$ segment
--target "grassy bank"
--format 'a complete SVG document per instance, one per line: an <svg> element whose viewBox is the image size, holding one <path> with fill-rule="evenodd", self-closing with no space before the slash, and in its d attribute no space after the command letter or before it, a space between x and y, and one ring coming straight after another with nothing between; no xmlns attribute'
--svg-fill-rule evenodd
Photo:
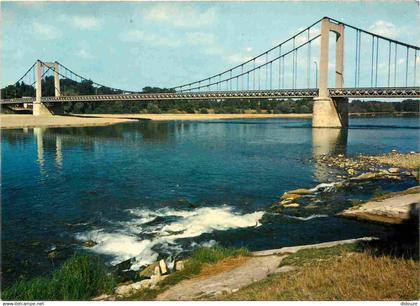
<svg viewBox="0 0 420 306"><path fill-rule="evenodd" d="M112 293L115 285L114 278L107 270L104 264L98 257L87 255L76 255L68 260L49 277L40 277L33 279L20 281L10 287L2 290L2 300L88 300L102 293Z"/></svg>
<svg viewBox="0 0 420 306"><path fill-rule="evenodd" d="M85 255L76 255L68 260L48 277L39 277L32 279L19 281L10 287L6 288L2 290L1 299L7 300L89 300L102 294L113 294L116 284L114 276L105 265L98 257L84 254ZM126 298L132 300L153 300L159 293L181 281L196 276L202 272L209 273L206 269L211 265L230 258L240 258L250 255L246 249L241 249L225 248L217 246L210 248L197 248L185 261L185 266L184 270L173 273L159 283L159 289L146 289L138 292L134 295Z"/></svg>
<svg viewBox="0 0 420 306"><path fill-rule="evenodd" d="M290 255L283 260L282 265L291 265L297 267L295 271L275 274L262 281L255 283L232 294L217 297L218 300L344 300L417 300L419 296L419 262L411 258L382 255L376 255L370 249L362 249L357 245L346 245L325 249L315 250L317 249L304 250Z"/></svg>

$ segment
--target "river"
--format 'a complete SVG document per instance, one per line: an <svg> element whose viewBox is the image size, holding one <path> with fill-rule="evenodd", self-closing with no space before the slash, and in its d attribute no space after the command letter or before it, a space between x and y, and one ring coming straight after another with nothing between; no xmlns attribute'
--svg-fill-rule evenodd
<svg viewBox="0 0 420 306"><path fill-rule="evenodd" d="M244 246L252 250L257 250L372 235L382 232L383 226L334 217L336 213L349 206L352 199L369 197L378 186L347 194L338 193L316 210L297 208L277 215L267 210L285 191L296 188L311 188L321 183L334 181L338 173L324 165L314 162L313 158L322 154L379 154L395 149L403 152L419 151L419 117L351 118L349 129L312 129L309 119L288 119L149 122L144 121L103 127L2 130L2 194L2 259L3 285L7 285L22 277L31 277L47 273L75 252L94 252L113 264L136 256L131 268L136 269L159 258L183 253L201 245ZM383 182L381 188L388 190L399 190L415 185L415 181ZM85 247L83 242L90 239L98 243L95 247Z"/></svg>

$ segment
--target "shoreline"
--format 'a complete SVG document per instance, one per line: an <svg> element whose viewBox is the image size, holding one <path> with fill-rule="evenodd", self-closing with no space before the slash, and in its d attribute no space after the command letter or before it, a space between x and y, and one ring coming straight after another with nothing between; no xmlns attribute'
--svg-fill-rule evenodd
<svg viewBox="0 0 420 306"><path fill-rule="evenodd" d="M34 117L33 115L15 114L0 114L0 129L7 129L32 128L38 127L43 128L68 127L80 127L103 126L111 125L121 123L141 121L141 120L150 121L186 121L209 120L238 119L258 119L281 118L311 118L313 114L74 114L62 116L44 116Z"/></svg>
<svg viewBox="0 0 420 306"><path fill-rule="evenodd" d="M122 123L141 121L189 121L212 120L243 119L266 119L285 118L308 119L312 118L312 113L271 114L179 114L169 114L163 114L71 114L59 116L43 116L35 117L29 114L0 114L0 129L40 128L77 127L82 127L105 126ZM395 113L349 113L349 116L355 117L389 115L399 116L406 115L419 115L419 113L411 112L399 112Z"/></svg>

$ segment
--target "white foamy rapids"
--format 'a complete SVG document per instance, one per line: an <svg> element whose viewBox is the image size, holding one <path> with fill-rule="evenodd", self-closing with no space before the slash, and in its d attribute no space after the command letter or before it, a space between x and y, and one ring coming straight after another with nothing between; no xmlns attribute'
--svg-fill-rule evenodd
<svg viewBox="0 0 420 306"><path fill-rule="evenodd" d="M116 264L125 260L135 257L137 261L131 265L131 270L137 270L142 266L152 263L158 258L158 254L152 248L158 244L164 249L178 252L182 251L176 240L182 238L190 238L197 237L205 233L210 233L214 231L220 231L238 228L255 227L260 226L260 220L265 212L261 211L242 215L234 212L230 207L225 206L221 207L206 207L193 210L179 210L163 209L155 211L140 209L133 209L126 211L135 218L127 222L118 222L118 229L108 233L104 230L96 230L85 233L78 234L77 239L85 241L91 239L98 243L89 249L97 253L112 256L112 264ZM159 217L163 218L162 223L150 225L148 223ZM153 238L142 239L141 234L148 234ZM211 240L208 245L215 244Z"/></svg>
<svg viewBox="0 0 420 306"><path fill-rule="evenodd" d="M323 218L328 217L328 215L322 214L314 214L312 215L311 215L307 217L301 217L295 216L285 215L286 217L295 219L303 221L307 221L315 218Z"/></svg>
<svg viewBox="0 0 420 306"><path fill-rule="evenodd" d="M339 182L334 182L330 183L323 183L319 184L310 190L310 191L315 192L321 191L322 192L331 192L336 190L339 185L341 185L341 183Z"/></svg>

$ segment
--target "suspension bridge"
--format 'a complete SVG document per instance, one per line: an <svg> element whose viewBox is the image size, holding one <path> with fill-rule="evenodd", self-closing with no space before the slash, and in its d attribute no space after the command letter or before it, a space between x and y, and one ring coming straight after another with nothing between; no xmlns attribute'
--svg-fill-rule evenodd
<svg viewBox="0 0 420 306"><path fill-rule="evenodd" d="M420 87L417 77L420 60L419 47L379 35L328 17L324 17L270 49L240 64L218 73L196 81L176 86L162 92L154 93L146 93L119 89L94 82L80 75L58 62L44 62L38 59L15 84L14 89L3 93L0 102L2 106L32 105L33 115L44 115L59 114L63 112L63 103L68 102L146 101L154 101L162 103L166 100L187 99L211 99L215 100L232 99L265 99L314 98L313 117L313 127L340 127L348 125L348 98L369 98L373 97L388 98L420 97ZM77 83L82 85L87 82L95 88L94 93L82 94L75 94L70 90L66 90L66 85ZM54 96L43 96L43 89L47 84L48 76L53 82ZM335 56L330 56L330 37L331 31L335 36ZM18 92L17 88L23 89Z"/></svg>

